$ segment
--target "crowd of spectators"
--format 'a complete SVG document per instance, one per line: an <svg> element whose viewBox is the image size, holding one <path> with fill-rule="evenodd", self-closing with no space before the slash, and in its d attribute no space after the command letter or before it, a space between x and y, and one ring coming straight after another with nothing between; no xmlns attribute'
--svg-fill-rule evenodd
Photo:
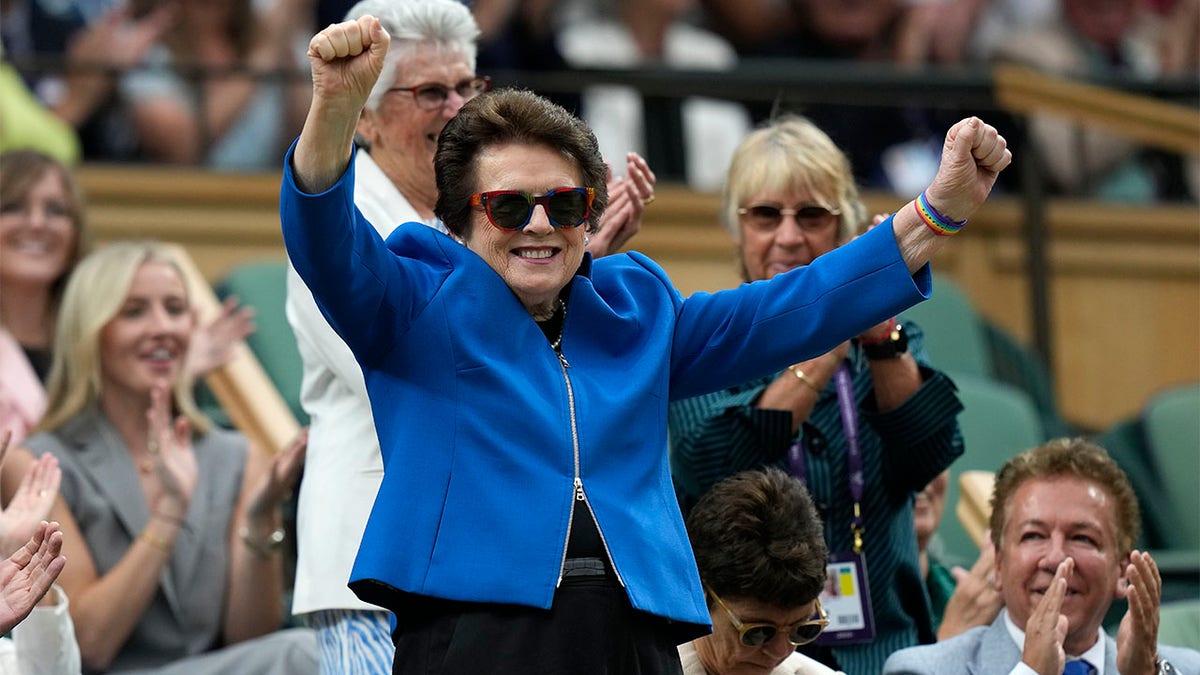
<svg viewBox="0 0 1200 675"><path fill-rule="evenodd" d="M351 4L332 0L0 1L4 61L0 66L0 351L7 361L0 382L0 463L10 440L21 444L2 474L0 592L36 580L36 598L0 615L0 629L45 616L64 643L65 672L157 668L156 672L313 672L330 657L330 630L348 615L344 598L314 600L297 590L295 610L311 627L278 632L284 617L283 510L305 467L306 434L269 461L237 433L214 429L191 401L194 377L220 366L253 325L234 301L208 326L196 322L180 261L156 242L118 243L90 253L84 206L71 166L83 160L179 163L220 171L275 170L313 105L307 60L308 38L322 22L339 20ZM925 363L920 329L891 318L822 355L761 380L671 404L672 474L697 562L704 606L687 609L714 631L680 647L685 672L733 672L722 664L766 654L791 672L877 672L902 647L942 640L1008 616L1017 601L997 595L1003 516L973 570L950 570L926 549L941 516L948 464L962 452L953 384ZM1018 62L1072 78L1167 77L1200 71L1200 1L812 0L568 0L478 0L468 3L480 29L476 62L473 25L444 51L395 29L392 58L433 72L462 75L431 108L429 87L382 79L351 132L360 148L351 160L364 185L377 161L379 189L409 189L402 210L393 199L378 219L404 215L444 232L440 200L454 180L429 173L440 133L465 101L488 90L487 73L579 68L732 70L740 59L834 60L915 68ZM914 195L941 175L944 129L965 111L910 105L901 108L797 103L807 120L773 106L689 96L664 112L662 97L629 86L587 85L561 99L594 127L610 176L595 156L585 183L605 182L608 211L587 234L554 223L597 260L638 230L641 210L654 200L656 136L652 112L675 118L685 164L667 176L701 190L725 189L724 213L747 281L769 280L850 243L868 221L857 186ZM1061 192L1136 202L1187 193L1197 167L1105 132L1035 116L1024 130L1043 150L1050 179ZM597 512L571 532L558 570L585 591L616 572ZM790 550L783 567L805 566L782 607L772 601L779 589L744 583L756 562ZM826 559L858 566L869 551L876 586L845 594L821 574ZM877 623L861 635L821 636L847 595L857 596ZM397 608L460 612L453 594L422 604L397 590L388 600L403 634L424 620ZM560 297L546 318L527 308L560 358L568 305ZM537 210L531 201L524 225L509 228L513 214L481 202L492 227L521 233ZM1129 571L1143 593L1154 562L1134 551ZM730 544L730 523L762 517L761 530ZM378 99L398 91L419 117L400 117ZM0 659L29 659L18 632ZM309 454L310 486L332 474ZM769 514L754 509L756 493L775 494ZM325 328L316 303L298 323ZM316 174L312 147L293 172ZM906 466L890 466L885 447L902 448ZM1148 656L1118 636L1126 660ZM484 627L508 636L514 615ZM740 437L745 418L771 426ZM359 531L347 532L346 554L355 553ZM784 262L766 255L778 249L795 253ZM1053 578L1070 578L1074 564L1064 564ZM615 597L641 582L627 576ZM319 584L345 574L316 572ZM387 643L387 615L375 619ZM872 426L857 432L859 411ZM914 211L931 208L923 192ZM748 136L754 121L774 120ZM532 630L529 646L548 642ZM821 166L792 166L800 156Z"/></svg>
<svg viewBox="0 0 1200 675"><path fill-rule="evenodd" d="M664 0L648 4L608 0L471 0L468 4L481 29L478 70L482 74L656 67L719 71L722 78L743 59L795 59L880 64L902 68L977 67L1010 60L1073 79L1148 81L1200 72L1200 0L871 0L867 2L829 2L813 0ZM308 95L305 44L314 30L341 18L352 3L341 0L242 0L158 2L151 0L3 0L2 10L4 121L0 123L0 148L33 147L65 160L180 162L221 170L274 170L283 149L297 133ZM785 109L811 118L848 153L860 185L911 197L935 171L940 131L967 112L943 101L888 107L823 100L820 91L773 91L774 102L687 97L666 103L626 86L597 85L546 93L596 127L604 155L621 176L621 155L631 150L647 156L666 181L681 181L698 190L716 190L734 146L749 127ZM992 114L1011 138L1031 137L1040 143L1052 189L1061 193L1138 202L1197 195L1200 176L1195 160L1144 147L1112 133L1041 115L1021 126Z"/></svg>

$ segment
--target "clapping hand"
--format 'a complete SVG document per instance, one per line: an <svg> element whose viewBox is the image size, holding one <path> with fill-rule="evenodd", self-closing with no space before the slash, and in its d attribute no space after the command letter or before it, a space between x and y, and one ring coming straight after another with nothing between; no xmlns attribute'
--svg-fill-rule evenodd
<svg viewBox="0 0 1200 675"><path fill-rule="evenodd" d="M1118 671L1124 675L1151 675L1156 672L1157 638L1161 600L1162 581L1155 562L1149 554L1135 550L1131 554L1126 573L1127 586L1124 593L1128 600L1128 609L1119 626L1117 637L1117 659Z"/></svg>
<svg viewBox="0 0 1200 675"><path fill-rule="evenodd" d="M63 535L57 522L41 522L27 543L0 564L0 633L6 633L27 616L46 593L65 565L67 559L61 555Z"/></svg>
<svg viewBox="0 0 1200 675"><path fill-rule="evenodd" d="M269 517L291 494L297 486L303 471L308 439L308 429L304 428L287 447L274 455L269 468L256 487L251 498L248 515L253 519L257 518L264 519Z"/></svg>
<svg viewBox="0 0 1200 675"><path fill-rule="evenodd" d="M1026 622L1022 662L1041 675L1060 675L1063 671L1066 660L1064 645L1068 630L1068 618L1060 612L1074 568L1074 560L1066 557L1058 566L1043 596Z"/></svg>
<svg viewBox="0 0 1200 675"><path fill-rule="evenodd" d="M147 450L162 489L162 495L153 510L171 519L182 521L185 517L196 486L198 471L195 455L191 443L191 428L187 418L181 417L172 420L169 404L170 397L165 383L158 383L152 388L150 408L147 412L148 432Z"/></svg>
<svg viewBox="0 0 1200 675"><path fill-rule="evenodd" d="M5 508L0 511L0 555L6 555L16 550L31 538L39 525L47 516L57 496L61 478L61 471L54 455L46 454L36 460L23 476L20 484ZM6 431L0 438L0 466L4 462L11 440L11 432Z"/></svg>
<svg viewBox="0 0 1200 675"><path fill-rule="evenodd" d="M619 251L628 241L640 231L645 206L653 201L656 176L642 157L636 153L632 152L627 154L627 168L625 177L612 178L610 168L607 186L608 204L600 222L600 230L592 236L588 248L595 258Z"/></svg>
<svg viewBox="0 0 1200 675"><path fill-rule="evenodd" d="M975 563L969 571L957 566L950 570L957 583L944 611L942 622L938 630L938 640L943 640L963 632L973 627L990 624L996 617L1003 606L1003 598L995 589L993 584L995 551L989 535L985 533L980 555Z"/></svg>
<svg viewBox="0 0 1200 675"><path fill-rule="evenodd" d="M193 333L186 361L186 371L194 378L198 378L228 363L234 354L234 346L255 332L254 309L241 304L236 297L231 296L224 300L219 314L210 322L197 328Z"/></svg>

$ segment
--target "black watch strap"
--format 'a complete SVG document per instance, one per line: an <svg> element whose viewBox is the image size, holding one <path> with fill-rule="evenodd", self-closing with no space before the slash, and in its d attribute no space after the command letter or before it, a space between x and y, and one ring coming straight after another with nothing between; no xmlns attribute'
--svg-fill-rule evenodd
<svg viewBox="0 0 1200 675"><path fill-rule="evenodd" d="M869 345L862 345L864 353L869 360L881 360L895 358L908 351L908 339L902 323L896 323L890 332L882 342Z"/></svg>

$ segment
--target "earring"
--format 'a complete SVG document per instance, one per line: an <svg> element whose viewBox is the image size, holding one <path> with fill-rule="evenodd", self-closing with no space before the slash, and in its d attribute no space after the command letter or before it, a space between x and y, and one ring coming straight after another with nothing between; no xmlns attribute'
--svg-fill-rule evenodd
<svg viewBox="0 0 1200 675"><path fill-rule="evenodd" d="M583 242L585 247L589 245L590 243L590 239L585 233L583 240Z"/></svg>

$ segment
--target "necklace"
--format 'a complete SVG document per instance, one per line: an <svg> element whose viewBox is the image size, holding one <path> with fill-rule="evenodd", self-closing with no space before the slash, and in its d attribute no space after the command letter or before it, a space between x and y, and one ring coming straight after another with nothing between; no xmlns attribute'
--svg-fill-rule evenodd
<svg viewBox="0 0 1200 675"><path fill-rule="evenodd" d="M562 322L560 325L558 335L555 340L552 341L551 346L554 351L558 352L561 345L565 324L566 306L564 301L560 298L558 300L558 305L562 312Z"/></svg>

